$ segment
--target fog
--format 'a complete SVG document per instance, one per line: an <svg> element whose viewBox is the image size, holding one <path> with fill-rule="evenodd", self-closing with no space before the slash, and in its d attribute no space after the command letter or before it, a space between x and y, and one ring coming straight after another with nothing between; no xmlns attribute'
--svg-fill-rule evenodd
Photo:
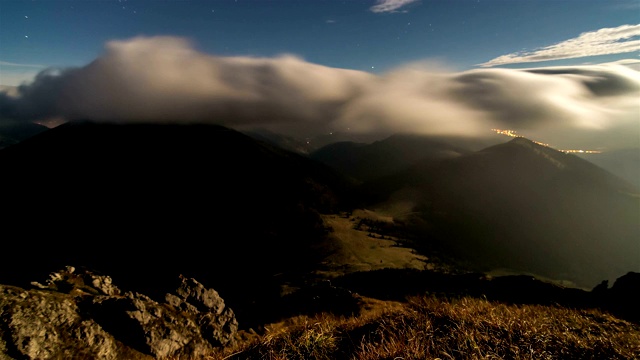
<svg viewBox="0 0 640 360"><path fill-rule="evenodd" d="M637 61L566 67L520 69L480 69L458 72L430 62L407 64L382 74L327 67L287 54L271 58L225 57L202 53L189 40L175 37L138 37L129 40L108 42L102 55L83 68L45 69L31 82L19 86L16 94L0 93L0 117L36 121L54 118L126 122L207 122L238 128L261 127L296 136L307 136L339 131L388 133L401 132L455 136L489 136L492 128L513 129L528 137L560 147L604 148L608 149L637 146L640 132L640 73L633 68Z"/></svg>

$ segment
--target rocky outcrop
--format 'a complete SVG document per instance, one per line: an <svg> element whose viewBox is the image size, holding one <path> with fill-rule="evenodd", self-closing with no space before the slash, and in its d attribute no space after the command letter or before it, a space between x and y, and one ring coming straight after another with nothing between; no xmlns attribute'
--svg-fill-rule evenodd
<svg viewBox="0 0 640 360"><path fill-rule="evenodd" d="M50 359L82 357L100 359L118 359L118 345L113 337L104 330L94 321L81 316L75 300L72 296L43 290L26 290L15 287L0 285L0 341L0 359L24 358L33 359Z"/></svg>
<svg viewBox="0 0 640 360"><path fill-rule="evenodd" d="M175 293L167 294L163 303L142 294L122 291L114 285L110 277L96 274L86 270L77 271L71 266L52 274L44 284L32 282L34 289L27 290L12 286L0 285L0 359L46 359L79 358L104 359L201 358L214 348L232 343L238 326L233 311L227 307L216 291L205 287L194 279L181 277L179 286Z"/></svg>
<svg viewBox="0 0 640 360"><path fill-rule="evenodd" d="M104 275L100 275L88 270L84 269L77 271L75 267L67 266L63 270L56 272L50 274L44 285L37 282L30 282L35 288L53 290L59 292L80 295L84 294L103 295L119 295L122 293L120 289L114 285L111 277Z"/></svg>
<svg viewBox="0 0 640 360"><path fill-rule="evenodd" d="M634 272L629 272L624 275L616 279L612 287L608 289L608 282L605 281L592 290L599 302L601 307L605 308L614 314L618 316L634 322L640 324L640 290L640 273Z"/></svg>
<svg viewBox="0 0 640 360"><path fill-rule="evenodd" d="M233 341L233 336L237 331L238 325L233 312L225 306L224 302L216 291L212 289L208 289L194 279L181 276L181 283L175 294L168 294L165 296L167 303L192 315L201 330L204 337L210 344L222 346Z"/></svg>

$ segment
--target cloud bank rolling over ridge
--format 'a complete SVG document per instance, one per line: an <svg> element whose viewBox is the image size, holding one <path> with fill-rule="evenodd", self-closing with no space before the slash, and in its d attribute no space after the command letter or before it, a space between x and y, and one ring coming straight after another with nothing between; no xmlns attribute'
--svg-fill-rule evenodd
<svg viewBox="0 0 640 360"><path fill-rule="evenodd" d="M273 58L221 57L200 53L186 39L171 37L140 37L124 41L112 41L107 44L105 53L87 66L56 71L43 70L33 82L19 87L19 96L15 97L0 93L0 117L35 120L58 117L69 119L91 119L101 121L123 121L209 122L237 128L254 126L270 128L287 134L305 136L333 131L373 132L382 133L407 132L438 135L487 136L492 128L511 128L537 139L562 146L619 147L638 146L640 103L640 72L620 63L597 65L516 70L508 69L480 69L462 72L445 71L425 63L406 65L380 76L360 71L332 68L310 63L289 54Z"/></svg>

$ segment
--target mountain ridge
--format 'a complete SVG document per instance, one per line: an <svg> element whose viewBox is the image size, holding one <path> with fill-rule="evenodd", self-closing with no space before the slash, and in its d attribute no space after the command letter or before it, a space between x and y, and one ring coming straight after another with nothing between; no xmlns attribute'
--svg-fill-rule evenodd
<svg viewBox="0 0 640 360"><path fill-rule="evenodd" d="M299 155L255 140L234 130L211 125L103 124L83 122L62 125L0 151L0 163L5 171L0 183L6 190L2 205L7 213L3 220L6 242L11 245L11 256L0 263L0 280L4 283L23 285L31 279L41 277L52 268L60 268L70 263L110 274L125 287L145 293L161 292L164 279L184 273L220 290L231 303L252 301L257 297L277 293L278 285L271 276L282 273L295 277L321 259L316 245L325 240L325 230L319 212L336 211L349 202L350 182L326 166ZM232 270L235 278L220 278L215 274ZM152 270L156 275L150 279L144 275ZM166 245L158 239L169 239Z"/></svg>
<svg viewBox="0 0 640 360"><path fill-rule="evenodd" d="M380 194L374 207L381 209L393 209L396 204L404 202L412 203L409 220L428 238L454 249L456 253L476 264L489 263L536 269L542 274L561 279L576 274L582 274L570 280L591 286L602 278L613 279L622 272L640 268L640 263L633 255L640 251L635 240L640 234L636 221L640 207L634 195L638 191L630 184L587 161L537 144L527 139L518 138L511 141L452 159L420 163L398 173L363 185L365 193ZM535 261L547 262L543 267Z"/></svg>
<svg viewBox="0 0 640 360"><path fill-rule="evenodd" d="M396 134L370 144L351 142L339 142L328 145L310 154L311 158L315 159L333 167L351 177L363 182L391 174L422 160L434 161L466 154L470 151L461 147L449 144L439 139L427 136L411 134Z"/></svg>

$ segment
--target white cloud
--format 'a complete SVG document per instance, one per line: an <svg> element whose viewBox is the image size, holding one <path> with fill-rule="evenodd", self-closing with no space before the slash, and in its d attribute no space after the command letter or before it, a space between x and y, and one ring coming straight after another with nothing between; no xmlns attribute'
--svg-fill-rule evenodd
<svg viewBox="0 0 640 360"><path fill-rule="evenodd" d="M611 4L611 8L617 10L630 10L635 11L640 10L640 1L636 0L632 0L629 2L619 2Z"/></svg>
<svg viewBox="0 0 640 360"><path fill-rule="evenodd" d="M18 88L15 86L0 85L0 93L3 93L9 96L14 98L18 96L19 95Z"/></svg>
<svg viewBox="0 0 640 360"><path fill-rule="evenodd" d="M32 81L40 70L47 67L43 65L33 64L28 64L9 62L0 60L0 85L15 86Z"/></svg>
<svg viewBox="0 0 640 360"><path fill-rule="evenodd" d="M461 136L491 136L490 128L508 128L557 146L571 146L567 140L590 147L612 147L637 146L640 129L638 118L640 111L640 72L631 69L627 63L527 69L479 69L462 72L449 71L430 64L412 64L381 75L322 66L288 55L273 58L221 57L198 52L187 40L171 37L154 37L108 42L105 53L87 66L58 72L46 70L38 74L33 83L19 87L17 99L0 94L0 117L38 120L57 117L122 122L189 122L214 123L236 128L260 127L299 137L318 135L331 130L383 134L398 132Z"/></svg>
<svg viewBox="0 0 640 360"><path fill-rule="evenodd" d="M605 28L595 31L582 33L576 38L571 39L552 45L531 51L518 52L500 56L478 66L487 67L506 64L536 62L602 55L608 55L640 51L640 24L635 25L624 25L614 28Z"/></svg>
<svg viewBox="0 0 640 360"><path fill-rule="evenodd" d="M632 59L624 59L609 63L612 64L618 64L626 66L637 71L640 71L640 60Z"/></svg>
<svg viewBox="0 0 640 360"><path fill-rule="evenodd" d="M371 11L375 13L396 12L398 11L398 9L406 5L407 5L415 2L419 0L378 0L376 4L370 8L370 12Z"/></svg>
<svg viewBox="0 0 640 360"><path fill-rule="evenodd" d="M36 70L8 71L5 70L0 67L0 85L11 86L17 86L26 83L31 83L40 71Z"/></svg>
<svg viewBox="0 0 640 360"><path fill-rule="evenodd" d="M22 67L39 68L44 68L47 66L35 64L27 64L17 63L2 61L0 59L0 66Z"/></svg>

